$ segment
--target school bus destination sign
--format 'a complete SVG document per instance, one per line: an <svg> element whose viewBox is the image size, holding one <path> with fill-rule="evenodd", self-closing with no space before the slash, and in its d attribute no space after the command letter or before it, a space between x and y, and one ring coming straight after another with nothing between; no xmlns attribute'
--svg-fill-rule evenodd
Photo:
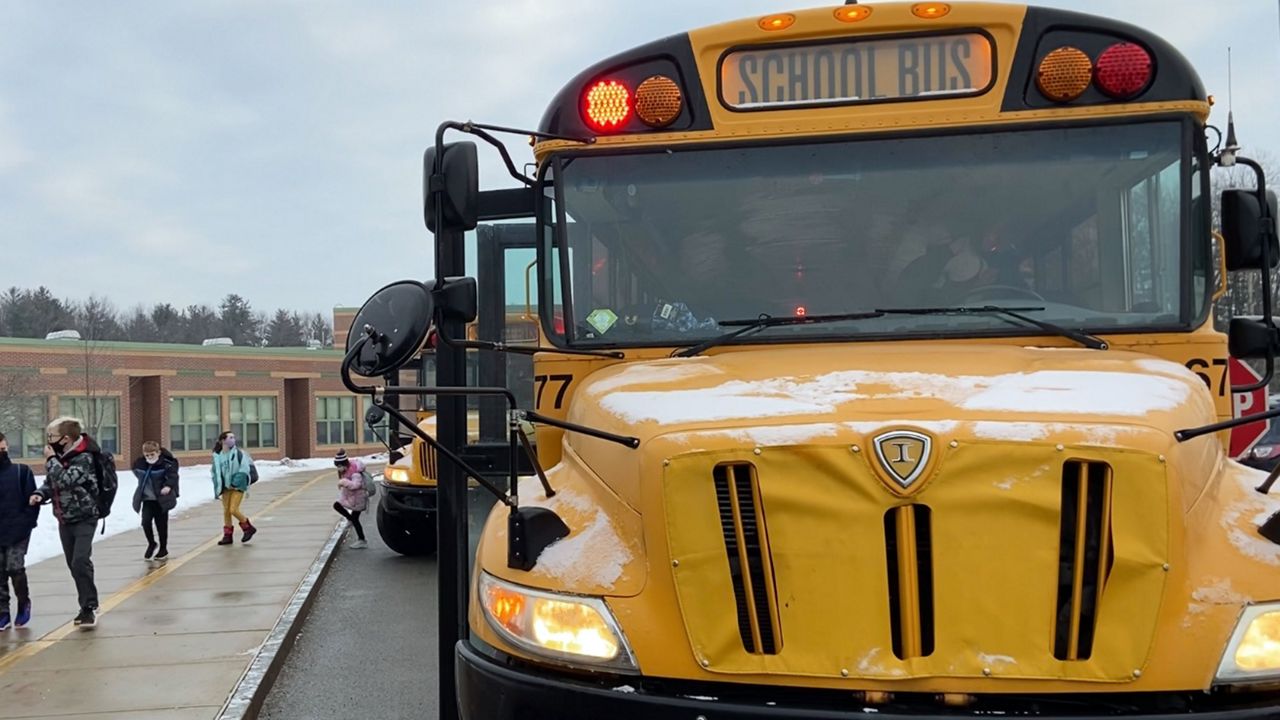
<svg viewBox="0 0 1280 720"><path fill-rule="evenodd" d="M779 45L732 50L722 57L720 71L720 94L723 104L735 110L780 109L790 107L847 104L971 95L983 93L992 85L994 56L991 38L981 32L888 38L877 40L796 45Z"/></svg>

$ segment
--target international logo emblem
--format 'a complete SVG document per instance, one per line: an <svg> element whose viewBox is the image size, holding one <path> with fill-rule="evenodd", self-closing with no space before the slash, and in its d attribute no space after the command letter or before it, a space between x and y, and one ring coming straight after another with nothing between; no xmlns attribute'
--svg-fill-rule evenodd
<svg viewBox="0 0 1280 720"><path fill-rule="evenodd" d="M900 485L903 490L908 489L922 475L928 464L932 447L932 441L930 437L921 433L904 430L899 430L882 434L874 438L873 442L877 458L885 473Z"/></svg>

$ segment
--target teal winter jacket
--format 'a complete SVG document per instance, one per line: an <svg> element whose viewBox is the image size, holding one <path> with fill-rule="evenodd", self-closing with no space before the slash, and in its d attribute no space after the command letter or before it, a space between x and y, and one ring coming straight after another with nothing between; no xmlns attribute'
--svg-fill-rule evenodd
<svg viewBox="0 0 1280 720"><path fill-rule="evenodd" d="M224 450L213 455L212 470L212 478L215 498L219 498L223 491L228 489L247 492L250 484L250 467L253 461L248 453L238 448Z"/></svg>

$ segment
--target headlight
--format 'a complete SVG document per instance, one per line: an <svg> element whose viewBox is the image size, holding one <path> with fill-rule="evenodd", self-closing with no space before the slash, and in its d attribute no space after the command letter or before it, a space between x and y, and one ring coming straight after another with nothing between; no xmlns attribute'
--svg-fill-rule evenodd
<svg viewBox="0 0 1280 720"><path fill-rule="evenodd" d="M410 476L408 468L391 466L384 469L384 479L389 482L395 483L410 484Z"/></svg>
<svg viewBox="0 0 1280 720"><path fill-rule="evenodd" d="M1250 682L1280 679L1280 602L1246 606L1221 661L1215 682Z"/></svg>
<svg viewBox="0 0 1280 720"><path fill-rule="evenodd" d="M487 620L505 639L539 656L578 666L611 668L622 671L634 671L638 668L621 631L608 608L601 598L557 594L539 591L508 583L482 572L479 581L479 598Z"/></svg>

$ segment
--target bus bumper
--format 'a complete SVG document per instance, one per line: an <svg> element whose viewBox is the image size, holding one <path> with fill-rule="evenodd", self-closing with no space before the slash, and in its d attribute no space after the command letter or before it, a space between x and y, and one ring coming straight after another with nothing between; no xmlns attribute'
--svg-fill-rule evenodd
<svg viewBox="0 0 1280 720"><path fill-rule="evenodd" d="M381 501L384 512L396 516L404 515L409 516L434 516L437 510L437 488L433 486L414 486L389 483L385 481L380 481Z"/></svg>
<svg viewBox="0 0 1280 720"><path fill-rule="evenodd" d="M786 718L800 720L843 720L872 717L882 720L952 720L991 716L991 710L941 709L921 712L917 707L902 714L879 707L867 708L853 701L843 708L779 701L731 699L716 700L716 685L706 684L703 693L661 695L628 686L623 678L614 689L564 675L498 662L477 652L465 640L456 645L455 664L459 706L463 720L634 720L657 718L676 720L757 720ZM1077 708L1068 714L1027 712L1016 715L1057 720L1099 720L1125 717L1140 720L1257 720L1280 717L1280 697L1265 703L1236 708L1195 711L1117 714L1114 707L1100 707L1095 715Z"/></svg>

